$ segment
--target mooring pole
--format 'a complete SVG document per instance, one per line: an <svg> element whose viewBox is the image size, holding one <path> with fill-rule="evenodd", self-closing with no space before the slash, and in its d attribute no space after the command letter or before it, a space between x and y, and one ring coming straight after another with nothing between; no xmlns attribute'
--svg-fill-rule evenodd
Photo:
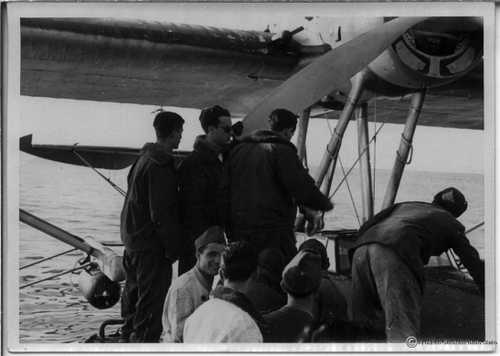
<svg viewBox="0 0 500 356"><path fill-rule="evenodd" d="M307 158L306 143L307 133L310 116L311 108L306 108L308 109L303 110L299 119L298 126L297 148L298 156L305 168L307 168Z"/></svg>
<svg viewBox="0 0 500 356"><path fill-rule="evenodd" d="M362 211L361 222L363 223L373 216L373 200L372 181L370 161L369 146L368 123L368 111L367 104L364 103L356 108L355 114L357 122L358 132L358 149L360 160L360 167L362 202Z"/></svg>
<svg viewBox="0 0 500 356"><path fill-rule="evenodd" d="M425 89L414 94L413 94L408 115L395 160L391 175L384 198L382 209L384 209L390 206L394 203L404 169L405 166L408 162L408 157L412 146L412 142L417 123L425 97Z"/></svg>
<svg viewBox="0 0 500 356"><path fill-rule="evenodd" d="M316 185L320 188L331 164L334 173L338 155L341 145L343 136L353 112L363 91L365 80L367 76L367 71L363 70L354 76L351 82L352 86L343 110L322 158L316 178Z"/></svg>

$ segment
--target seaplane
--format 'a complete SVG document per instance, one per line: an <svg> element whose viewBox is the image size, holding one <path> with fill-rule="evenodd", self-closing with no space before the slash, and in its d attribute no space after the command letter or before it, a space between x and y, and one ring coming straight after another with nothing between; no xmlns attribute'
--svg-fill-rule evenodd
<svg viewBox="0 0 500 356"><path fill-rule="evenodd" d="M219 104L243 120L243 136L257 129L267 128L267 116L274 108L286 108L300 115L296 144L299 157L307 167L306 141L310 119L336 119L337 123L314 177L324 194L330 195L344 134L349 123L356 120L358 136L358 160L361 174L362 222L375 214L370 153L370 146L376 134L369 138L369 101L376 97L410 98L405 121L391 117L377 118L381 122L396 122L404 125L381 209L395 202L403 173L412 151L412 142L417 124L457 128L484 129L482 114L469 118L459 116L434 118L421 115L426 96L453 95L473 91L482 98L484 25L482 17L464 17L336 18L303 16L297 24L275 25L253 30L209 27L192 24L112 18L21 18L21 95L29 96L195 108ZM484 300L458 260L450 252L437 262L426 267L428 284L425 296L422 321L423 337L436 338L485 340ZM82 287L91 304L99 308L108 308L118 302L117 285L124 277L119 255L96 241L78 237L24 210L19 211L19 220L84 252L89 256L81 265L82 273L89 275ZM138 147L111 147L79 145L34 144L32 135L20 137L20 151L49 160L88 167L93 170L126 168L134 162L140 151ZM356 230L329 229L320 233L316 238L334 245L332 270L347 301L349 300L350 267L347 252L356 237ZM175 154L181 159L188 153L180 151ZM108 342L103 331L98 340ZM297 226L300 231L303 224L299 216Z"/></svg>

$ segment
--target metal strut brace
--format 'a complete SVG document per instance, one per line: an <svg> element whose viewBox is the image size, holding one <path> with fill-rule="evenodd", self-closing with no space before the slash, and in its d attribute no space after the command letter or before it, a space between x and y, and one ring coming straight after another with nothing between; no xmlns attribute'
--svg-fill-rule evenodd
<svg viewBox="0 0 500 356"><path fill-rule="evenodd" d="M75 149L77 145L76 143L74 146L75 147L72 151L86 166L90 168L95 172L102 178L107 182L117 191L123 196L125 197L126 196L126 192L121 188L113 182L112 183L111 179L105 176L95 168L82 156Z"/></svg>

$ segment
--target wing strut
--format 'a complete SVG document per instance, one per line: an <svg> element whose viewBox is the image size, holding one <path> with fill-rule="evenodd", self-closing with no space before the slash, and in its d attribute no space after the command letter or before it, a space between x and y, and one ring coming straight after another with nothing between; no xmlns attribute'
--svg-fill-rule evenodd
<svg viewBox="0 0 500 356"><path fill-rule="evenodd" d="M316 179L316 185L320 187L329 169L330 165L332 165L332 170L335 171L336 162L341 145L343 136L353 112L362 94L368 71L364 70L354 76L352 80L352 86L348 97L333 134L326 148L326 150L322 158ZM328 188L327 195L330 188Z"/></svg>
<svg viewBox="0 0 500 356"><path fill-rule="evenodd" d="M360 167L362 202L362 213L361 222L364 223L373 216L373 200L374 198L372 188L372 180L370 162L369 137L368 132L368 110L367 103L364 103L357 107L355 112L358 126L358 152L360 159Z"/></svg>
<svg viewBox="0 0 500 356"><path fill-rule="evenodd" d="M417 123L423 104L426 90L424 89L412 95L410 107L403 133L402 134L399 148L397 152L393 168L383 201L382 209L385 209L393 204L400 184L405 165L409 163L407 162L412 144L413 138Z"/></svg>
<svg viewBox="0 0 500 356"><path fill-rule="evenodd" d="M306 108L308 109L303 110L299 119L298 125L298 129L297 146L298 156L300 160L303 164L306 169L308 168L307 158L306 141L308 127L310 118L311 108Z"/></svg>

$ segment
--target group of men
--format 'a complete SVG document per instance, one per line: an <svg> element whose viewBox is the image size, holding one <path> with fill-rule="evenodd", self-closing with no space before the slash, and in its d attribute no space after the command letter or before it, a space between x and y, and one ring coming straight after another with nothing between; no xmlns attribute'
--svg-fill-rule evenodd
<svg viewBox="0 0 500 356"><path fill-rule="evenodd" d="M297 124L297 116L288 110L278 109L272 112L269 118L270 130L259 130L240 140L236 139L229 111L219 106L203 109L200 115L200 122L205 134L196 138L193 152L177 167L171 152L180 144L184 120L176 113L164 111L157 114L153 124L157 139L156 143L145 145L128 176L128 189L121 216L121 236L125 247L124 264L127 277L122 299L122 315L125 321L122 331L123 339L134 342L157 342L162 331L161 317L165 298L171 282L173 262L179 261L179 276L187 272L199 276L206 272L192 270L203 255L196 247L197 238L216 226L222 227L229 242L247 241L258 254L267 248L275 248L282 256L287 264L297 252L294 228L297 206L303 207L312 232L323 227L323 212L333 208L332 204L319 190L298 159L295 147L290 141Z"/></svg>
<svg viewBox="0 0 500 356"><path fill-rule="evenodd" d="M344 335L339 339L352 340L367 332L380 330L380 323L385 323L384 335L387 341L402 341L409 336L419 336L422 299L424 284L422 270L431 255L438 255L451 247L457 253L482 291L484 287L484 264L465 236L463 227L456 219L468 206L459 190L450 188L438 193L432 203L414 202L399 203L379 213L360 228L356 245L352 250L352 298L348 301L329 279L327 249L318 241L310 238L297 249L294 224L298 209L305 215L311 235L324 228L323 214L334 206L319 190L298 158L295 146L290 142L297 124L297 116L286 109L276 109L269 116L269 130L259 130L241 138L232 124L229 111L217 105L201 111L200 122L205 134L197 137L191 154L178 166L171 153L180 143L184 120L176 113L164 111L157 114L153 124L157 139L156 143L146 144L128 176L128 190L121 216L121 235L125 248L123 261L127 276L122 298L122 315L125 321L121 330L123 342L284 342L309 341L314 333L323 330ZM172 282L172 265L177 259L179 277Z"/></svg>

